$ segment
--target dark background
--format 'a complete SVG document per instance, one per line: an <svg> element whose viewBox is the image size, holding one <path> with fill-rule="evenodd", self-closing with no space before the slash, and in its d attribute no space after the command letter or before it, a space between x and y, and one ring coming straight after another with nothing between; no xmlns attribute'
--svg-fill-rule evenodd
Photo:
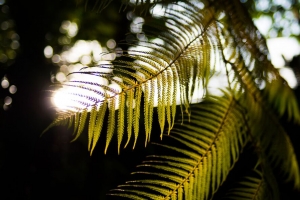
<svg viewBox="0 0 300 200"><path fill-rule="evenodd" d="M15 21L15 31L20 35L20 50L14 63L9 66L3 65L0 69L0 77L6 76L11 84L16 85L18 90L11 96L7 89L0 88L0 99L3 100L5 96L10 95L14 100L7 112L0 108L0 199L50 199L54 198L77 199L104 199L104 195L111 187L116 185L116 180L124 179L129 172L127 167L119 159L115 152L111 152L111 156L104 156L102 149L96 149L91 158L87 149L86 135L82 135L76 142L70 143L72 132L65 127L55 127L40 137L43 130L51 123L54 118L55 111L50 101L51 87L50 74L57 72L57 67L52 64L44 57L43 50L49 43L58 49L62 48L55 43L59 33L58 29L62 21L72 18L77 18L85 22L82 26L86 26L88 30L92 30L98 23L102 23L105 30L105 20L109 17L109 13L97 13L88 7L86 12L84 5L78 4L74 1L41 0L21 1L9 1L5 4L10 8L9 16ZM97 34L92 32L88 34L81 28L77 36L82 39L97 39L104 43L109 38L121 39L128 30L128 22L125 16L127 14L120 12L121 17L117 19L119 26L113 26L114 30L109 32L110 36L101 33L101 29ZM54 40L48 41L45 37L50 32ZM112 23L115 21L110 19L107 23ZM112 4L112 7L121 6ZM104 18L103 14L108 14ZM132 160L127 157L127 161ZM121 22L125 19L125 23Z"/></svg>

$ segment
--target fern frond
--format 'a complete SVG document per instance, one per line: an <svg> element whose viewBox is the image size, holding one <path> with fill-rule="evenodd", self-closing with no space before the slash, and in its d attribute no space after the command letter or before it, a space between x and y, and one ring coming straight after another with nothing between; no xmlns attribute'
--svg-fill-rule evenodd
<svg viewBox="0 0 300 200"><path fill-rule="evenodd" d="M255 27L250 17L246 15L239 0L224 0L222 1L210 1L207 7L201 8L190 2L165 5L164 15L161 19L167 28L158 26L155 31L161 31L157 37L161 42L149 41L141 41L125 51L122 58L90 68L85 68L69 76L80 74L86 76L89 80L72 79L62 86L71 90L63 92L75 103L67 106L47 129L57 125L74 125L75 140L83 131L85 125L89 120L88 141L89 151L92 153L102 131L103 123L107 124L106 136L105 154L112 140L116 135L118 154L123 145L127 146L134 137L133 148L141 131L139 126L143 124L145 128L145 147L151 138L154 115L156 109L161 138L166 131L167 142L155 144L166 153L148 157L133 174L136 180L127 183L112 191L111 195L135 199L210 199L225 180L238 159L245 145L249 141L255 146L261 165L270 165L270 170L279 171L287 181L293 181L295 188L300 188L300 173L294 149L288 136L279 122L277 115L282 116L287 115L290 120L300 123L300 113L294 94L268 59L268 53L265 40ZM264 197L267 188L268 174L255 170L255 176L247 175L231 193L231 197L248 198ZM209 79L218 71L226 73L228 91L223 91L223 97L214 97L207 95L203 103L191 106L193 95L202 91L208 95ZM183 120L174 121L179 118L176 114L176 105L180 105ZM137 1L136 8L140 2L151 5L151 1ZM127 132L127 141L123 140ZM110 1L103 1L104 6Z"/></svg>
<svg viewBox="0 0 300 200"><path fill-rule="evenodd" d="M298 123L300 122L300 114L296 98L284 79L280 75L278 71L271 63L268 59L269 51L268 53L266 42L263 36L258 31L249 15L245 15L246 10L238 1L234 0L235 1L223 1L224 5L223 4L225 14L223 18L215 24L218 36L219 46L222 53L222 61L226 64L227 75L229 79L229 86L233 88L236 83L241 84L241 89L243 89L247 92L252 94L253 98L266 106L272 105L275 111L281 116L287 113L289 120L293 120Z"/></svg>
<svg viewBox="0 0 300 200"><path fill-rule="evenodd" d="M295 95L292 90L287 84L285 81L278 80L274 80L270 83L266 83L266 90L269 102L270 102L271 106L275 108L280 116L282 116L286 113L288 120L292 121L292 120L296 123L300 123L300 114L299 109Z"/></svg>
<svg viewBox="0 0 300 200"><path fill-rule="evenodd" d="M89 124L88 133L88 150L90 150L90 148L92 141L94 131L95 127L96 123L95 125L97 114L97 108L98 107L94 106L91 111L90 114Z"/></svg>
<svg viewBox="0 0 300 200"><path fill-rule="evenodd" d="M68 111L70 112L64 112L64 113L60 115L58 113L58 117L43 131L40 137L44 134L50 129L55 126L64 125L68 125L68 128L71 128L72 124L73 126L75 115L76 117L76 112ZM78 113L79 115L79 112Z"/></svg>
<svg viewBox="0 0 300 200"><path fill-rule="evenodd" d="M239 100L242 105L248 106L249 127L251 127L250 136L252 138L252 142L256 145L257 151L261 153L259 153L261 161L269 164L273 170L278 170L281 174L281 178L287 181L293 182L295 188L300 188L300 175L298 163L294 150L294 149L289 137L283 128L278 119L268 106L265 106L268 104L259 103L254 99L252 95L247 93L244 97ZM249 117L251 116L257 116L255 117Z"/></svg>
<svg viewBox="0 0 300 200"><path fill-rule="evenodd" d="M235 187L236 188L229 189L228 194L223 198L226 199L230 199L243 200L250 199L248 200L259 199L275 199L270 196L272 194L271 191L268 195L268 190L267 190L265 181L261 175L262 174L256 173L260 177L250 176L243 177L243 179L239 182L238 183L239 186Z"/></svg>
<svg viewBox="0 0 300 200"><path fill-rule="evenodd" d="M220 199L225 199L248 200L258 199L271 200L276 200L280 199L279 195L278 186L270 168L269 168L261 163L254 169L250 169L246 167L243 171L240 177L236 177L236 179L231 185L228 189L225 195Z"/></svg>
<svg viewBox="0 0 300 200"><path fill-rule="evenodd" d="M295 97L291 90L267 58L268 52L266 47L264 38L258 33L250 18L242 13L243 8L240 3L224 1L226 14L222 20L216 24L223 60L226 65L227 71L231 72L232 76L229 80L229 86L233 89L236 83L241 84L241 104L247 108L250 121L251 133L254 141L258 143L262 155L272 167L279 168L280 171L286 174L286 179L294 182L295 187L299 188L300 178L299 169L293 147L288 136L274 114L274 111L280 115L286 114L291 119L297 122L299 121L299 112ZM243 41L237 38L243 38Z"/></svg>
<svg viewBox="0 0 300 200"><path fill-rule="evenodd" d="M83 130L85 125L87 116L88 114L87 110L85 110L77 117L78 121L78 125L77 132L75 137L71 142L76 140L79 137ZM75 127L74 130L75 131L76 131Z"/></svg>
<svg viewBox="0 0 300 200"><path fill-rule="evenodd" d="M124 117L125 109L125 103L126 99L125 94L121 94L119 97L119 103L118 120L117 132L118 138L118 153L120 153L120 148L123 137L124 130L124 126L125 116Z"/></svg>
<svg viewBox="0 0 300 200"><path fill-rule="evenodd" d="M133 118L133 109L127 109L127 122L128 120L127 126L128 124L127 129L127 134L128 132L127 138L128 138L126 143L124 147L125 149L128 144L130 140L132 134L133 122L134 121ZM129 90L127 95L127 102L126 100L127 104L128 102L127 107L131 108L135 107L132 105L135 103L134 98L134 92L131 90Z"/></svg>
<svg viewBox="0 0 300 200"><path fill-rule="evenodd" d="M148 159L138 166L138 171L133 173L137 180L128 182L124 185L120 185L116 190L111 191L112 195L124 197L131 194L137 198L162 199L208 199L218 188L225 179L237 160L242 149L248 141L246 122L244 116L244 109L239 106L234 98L225 93L225 97L213 97L202 103L196 105L192 105L193 114L189 120L185 119L182 126L178 122L170 132L170 136L167 137L172 144L178 143L177 147L168 145L156 144L171 151L173 156L176 150L177 157L162 154L148 157ZM216 114L211 115L211 111ZM139 175L143 175L141 179ZM139 190L134 189L139 187Z"/></svg>
<svg viewBox="0 0 300 200"><path fill-rule="evenodd" d="M108 125L106 139L106 144L104 152L106 153L108 146L109 145L111 140L114 133L115 123L115 100L113 97L112 100L111 98L109 102L108 106L109 104L109 108Z"/></svg>
<svg viewBox="0 0 300 200"><path fill-rule="evenodd" d="M96 107L101 109L108 101L109 107L108 128L106 138L105 153L115 133L113 126L118 125L116 133L118 136L118 150L122 144L125 130L127 133L127 139L125 146L130 142L132 129L133 125L134 137L134 146L139 133L139 118L141 117L145 125L145 132L146 136L145 145L150 141L153 119L154 107L157 107L158 119L162 134L166 123L169 130L172 128L176 114L176 104L183 105L182 109L190 116L190 110L189 108L193 94L206 87L209 77L210 72L214 67L210 54L219 52L214 52L216 43L214 39L214 28L212 25L215 18L215 13L213 9L204 10L205 12L192 4L187 3L185 4L177 4L175 9L170 5L166 12L164 19L169 25L168 32L162 32L159 38L163 40L163 45L153 42L142 42L137 47L131 48L125 53L124 57L129 58L134 61L115 60L111 63L106 63L96 67L82 69L76 73L89 77L89 81L79 80L72 80L63 87L73 88L68 94L75 104L72 108L66 108L67 111L75 108L77 112L88 113ZM85 114L81 118L80 129L77 133L81 133L83 121L86 117ZM65 120L71 116L66 117L58 117L57 125L60 120ZM89 138L95 129L89 126ZM140 105L143 109L143 116L140 116ZM142 50L138 47L146 48L148 50ZM115 110L118 110L118 115L115 114ZM142 99L145 104L141 105ZM183 8L178 10L179 6ZM185 16L192 16L188 18ZM128 127L126 130L124 126Z"/></svg>
<svg viewBox="0 0 300 200"><path fill-rule="evenodd" d="M98 111L97 116L97 117L94 122L95 126L93 130L92 137L89 141L89 144L91 155L93 151L100 136L100 132L101 133L104 121L104 119L106 112L107 108L107 104L105 101L102 106L101 105ZM90 143L92 146L90 148ZM92 123L91 121L90 123Z"/></svg>

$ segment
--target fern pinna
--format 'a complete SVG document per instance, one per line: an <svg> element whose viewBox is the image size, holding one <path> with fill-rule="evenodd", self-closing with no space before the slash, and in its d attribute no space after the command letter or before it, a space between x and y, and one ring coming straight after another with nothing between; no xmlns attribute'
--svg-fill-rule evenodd
<svg viewBox="0 0 300 200"><path fill-rule="evenodd" d="M105 153L113 138L116 134L118 151L133 139L133 149L140 132L145 132L145 146L150 141L153 121L154 109L157 109L158 121L161 131L161 139L166 132L168 137L155 145L170 150L168 155L163 154L150 156L143 162L133 174L134 179L112 190L108 195L133 199L211 199L228 177L229 173L234 167L246 145L252 146L257 155L256 164L250 169L245 171L245 178L234 188L228 191L224 197L235 199L276 199L277 188L274 182L274 175L270 170L278 170L283 174L281 178L292 182L296 188L300 188L300 177L298 163L290 140L279 121L278 116L287 115L289 119L299 123L300 117L296 100L292 91L268 59L268 52L265 40L255 27L246 10L238 0L214 1L168 1L161 5L164 9L164 16L155 16L164 22L166 27L152 24L153 28L149 33L160 40L138 42L136 46L125 51L122 58L93 67L86 67L77 72L90 77L89 81L77 79L62 84L62 88L78 105L59 112L57 118L48 128L57 125L66 124L74 129L75 139L81 134L88 122L88 150L92 153L99 138L106 137ZM226 75L227 84L223 88L220 96L211 95L209 91L210 79L223 70ZM156 6L157 2L152 3L137 1L135 7ZM202 102L193 102L193 96L203 92ZM176 113L177 104L181 107L181 114ZM140 130L140 122L144 124L145 130ZM107 130L102 129L103 123L107 123ZM177 142L168 144L169 140L173 140ZM108 112L107 121L103 122Z"/></svg>

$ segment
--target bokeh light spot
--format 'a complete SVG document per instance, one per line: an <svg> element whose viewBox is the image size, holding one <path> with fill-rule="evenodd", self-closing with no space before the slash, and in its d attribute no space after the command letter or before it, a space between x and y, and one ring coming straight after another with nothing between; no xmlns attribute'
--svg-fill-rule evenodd
<svg viewBox="0 0 300 200"><path fill-rule="evenodd" d="M4 5L1 10L2 12L6 14L7 13L9 12L9 7L6 5Z"/></svg>
<svg viewBox="0 0 300 200"><path fill-rule="evenodd" d="M139 40L142 41L147 41L148 40L145 34L143 33L139 33L136 35Z"/></svg>
<svg viewBox="0 0 300 200"><path fill-rule="evenodd" d="M67 103L65 102L66 100L65 96L66 97L63 93L64 92L57 91L54 95L52 99L51 100L54 105L58 108L64 110L62 109L66 109L66 107Z"/></svg>
<svg viewBox="0 0 300 200"><path fill-rule="evenodd" d="M263 35L267 35L267 34L271 28L272 26L272 18L268 16L263 16L258 19L254 20L255 25L256 25L259 30Z"/></svg>
<svg viewBox="0 0 300 200"><path fill-rule="evenodd" d="M44 50L44 54L46 58L51 58L53 54L53 48L50 46L46 46Z"/></svg>
<svg viewBox="0 0 300 200"><path fill-rule="evenodd" d="M9 109L9 106L5 104L3 106L3 110L6 111Z"/></svg>
<svg viewBox="0 0 300 200"><path fill-rule="evenodd" d="M82 56L80 62L83 64L90 64L91 62L91 56L87 55L83 55L85 56Z"/></svg>
<svg viewBox="0 0 300 200"><path fill-rule="evenodd" d="M17 33L13 33L11 37L12 40L19 40L20 38L18 34Z"/></svg>
<svg viewBox="0 0 300 200"><path fill-rule="evenodd" d="M70 37L72 37L76 36L78 31L78 27L76 23L75 22L71 22L71 21L66 20L62 22L59 30L61 33L66 34Z"/></svg>
<svg viewBox="0 0 300 200"><path fill-rule="evenodd" d="M9 81L5 78L4 78L1 83L2 88L4 88L4 89L9 87Z"/></svg>
<svg viewBox="0 0 300 200"><path fill-rule="evenodd" d="M4 103L6 105L10 105L12 102L12 98L8 96L6 98L5 96Z"/></svg>
<svg viewBox="0 0 300 200"><path fill-rule="evenodd" d="M68 34L71 38L72 37L76 36L78 31L78 27L76 23L72 22L74 23L71 23L68 29Z"/></svg>
<svg viewBox="0 0 300 200"><path fill-rule="evenodd" d="M118 47L115 49L116 56L119 57L123 55L123 51L122 48Z"/></svg>
<svg viewBox="0 0 300 200"><path fill-rule="evenodd" d="M0 62L5 63L7 60L8 59L6 55L5 54L1 54L0 57Z"/></svg>
<svg viewBox="0 0 300 200"><path fill-rule="evenodd" d="M130 11L126 14L126 18L129 20L132 20L135 16L133 12L131 11Z"/></svg>
<svg viewBox="0 0 300 200"><path fill-rule="evenodd" d="M18 41L17 40L13 40L11 44L11 48L14 49L18 49L20 45Z"/></svg>
<svg viewBox="0 0 300 200"><path fill-rule="evenodd" d="M11 85L9 88L9 92L12 94L15 94L17 91L17 87L15 85Z"/></svg>
<svg viewBox="0 0 300 200"><path fill-rule="evenodd" d="M152 17L158 18L162 17L162 15L163 17L166 11L165 7L161 4L157 4L150 9L150 13L154 16Z"/></svg>
<svg viewBox="0 0 300 200"><path fill-rule="evenodd" d="M72 22L65 20L67 21L63 21L61 25L62 29L67 30L71 23Z"/></svg>
<svg viewBox="0 0 300 200"><path fill-rule="evenodd" d="M10 59L14 59L16 56L16 52L13 50L8 50L7 53L8 58Z"/></svg>
<svg viewBox="0 0 300 200"><path fill-rule="evenodd" d="M292 88L296 88L297 84L297 80L295 75L292 69L287 67L283 67L285 68L280 68L279 71L280 75L287 81L288 85Z"/></svg>
<svg viewBox="0 0 300 200"><path fill-rule="evenodd" d="M61 66L60 67L60 71L64 73L64 74L68 74L69 73L68 66L67 65L63 65Z"/></svg>
<svg viewBox="0 0 300 200"><path fill-rule="evenodd" d="M71 40L70 38L66 36L61 36L63 37L59 37L58 40L59 44L61 45L70 44Z"/></svg>
<svg viewBox="0 0 300 200"><path fill-rule="evenodd" d="M5 0L0 0L0 5L3 5L5 2Z"/></svg>
<svg viewBox="0 0 300 200"><path fill-rule="evenodd" d="M116 43L114 39L109 39L106 44L108 48L113 49L116 47Z"/></svg>
<svg viewBox="0 0 300 200"><path fill-rule="evenodd" d="M141 17L136 17L133 21L133 23L137 24L144 23L144 19Z"/></svg>
<svg viewBox="0 0 300 200"><path fill-rule="evenodd" d="M300 47L297 40L294 38L288 38L283 37L279 38L275 38L269 39L267 41L267 45L271 56L271 60L273 64L276 68L284 67L286 63L283 57L287 60L291 60L292 59L294 55L298 55L300 52Z"/></svg>
<svg viewBox="0 0 300 200"><path fill-rule="evenodd" d="M6 21L5 21L1 23L1 29L3 30L7 30L9 27L9 23Z"/></svg>
<svg viewBox="0 0 300 200"><path fill-rule="evenodd" d="M56 75L56 80L60 82L62 82L66 80L66 76L65 75L63 72L58 72Z"/></svg>
<svg viewBox="0 0 300 200"><path fill-rule="evenodd" d="M55 54L52 58L52 62L55 63L59 63L61 59L59 55L57 54Z"/></svg>

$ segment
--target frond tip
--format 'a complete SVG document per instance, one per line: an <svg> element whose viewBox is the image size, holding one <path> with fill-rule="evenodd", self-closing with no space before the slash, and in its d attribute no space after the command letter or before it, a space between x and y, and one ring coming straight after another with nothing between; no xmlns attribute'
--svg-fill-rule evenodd
<svg viewBox="0 0 300 200"><path fill-rule="evenodd" d="M267 173L261 172L263 171L256 169L252 169L254 170L245 170L244 175L243 177L239 177L237 181L233 183L231 188L229 188L226 194L222 199L241 200L241 199L246 200L260 199L269 200L279 200L279 193L277 185L275 180L274 179L272 183L266 176Z"/></svg>

